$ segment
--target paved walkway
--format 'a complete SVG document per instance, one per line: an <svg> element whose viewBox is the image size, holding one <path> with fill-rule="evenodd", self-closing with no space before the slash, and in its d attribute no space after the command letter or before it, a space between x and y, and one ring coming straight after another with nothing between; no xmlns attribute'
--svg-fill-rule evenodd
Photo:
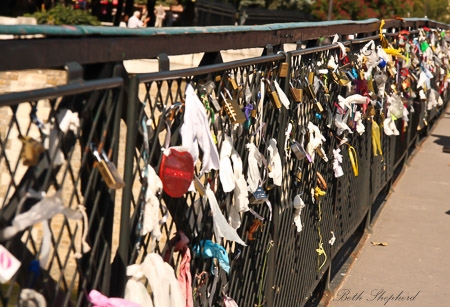
<svg viewBox="0 0 450 307"><path fill-rule="evenodd" d="M428 139L426 139L394 188L395 191L388 200L373 229L373 235L369 236L357 258L330 304L331 307L373 306L429 306L440 307L450 306L450 154L442 151L443 145L450 146L450 107L447 110ZM388 246L371 246L373 242L387 242Z"/></svg>

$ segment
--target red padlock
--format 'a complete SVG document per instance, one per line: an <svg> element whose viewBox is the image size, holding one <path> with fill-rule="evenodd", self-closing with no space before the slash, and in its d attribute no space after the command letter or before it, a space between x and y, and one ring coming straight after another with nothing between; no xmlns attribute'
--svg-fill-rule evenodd
<svg viewBox="0 0 450 307"><path fill-rule="evenodd" d="M164 151L160 169L160 178L163 184L164 191L169 195L175 198L181 197L188 191L194 176L194 161L191 154L186 151L180 151L174 148L169 148Z"/></svg>

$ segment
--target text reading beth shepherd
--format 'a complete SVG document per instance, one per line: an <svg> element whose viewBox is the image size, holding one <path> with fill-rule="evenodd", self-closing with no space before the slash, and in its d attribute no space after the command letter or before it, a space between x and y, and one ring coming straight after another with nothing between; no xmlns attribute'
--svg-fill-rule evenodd
<svg viewBox="0 0 450 307"><path fill-rule="evenodd" d="M333 300L338 301L351 301L355 302L360 301L365 301L380 302L386 304L390 302L399 301L405 302L408 301L414 301L417 297L419 295L420 291L411 295L409 295L403 291L395 293L389 293L383 289L374 289L370 291L366 291L352 292L351 289L341 289Z"/></svg>

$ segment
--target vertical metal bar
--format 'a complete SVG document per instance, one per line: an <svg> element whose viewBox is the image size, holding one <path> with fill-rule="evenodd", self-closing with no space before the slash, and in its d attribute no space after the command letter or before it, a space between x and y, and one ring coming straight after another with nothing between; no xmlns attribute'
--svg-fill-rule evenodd
<svg viewBox="0 0 450 307"><path fill-rule="evenodd" d="M365 231L369 234L373 234L373 231L371 225L371 208L372 202L371 202L369 207L368 208L366 216Z"/></svg>
<svg viewBox="0 0 450 307"><path fill-rule="evenodd" d="M121 212L120 231L118 253L119 259L116 283L119 283L117 290L121 292L114 295L122 295L124 290L126 275L126 268L128 261L130 237L129 230L130 208L132 198L133 176L134 157L135 151L137 128L137 112L138 88L139 84L138 79L134 74L131 78L129 86L127 113L127 129L126 146L124 170L124 180L126 184L123 191Z"/></svg>

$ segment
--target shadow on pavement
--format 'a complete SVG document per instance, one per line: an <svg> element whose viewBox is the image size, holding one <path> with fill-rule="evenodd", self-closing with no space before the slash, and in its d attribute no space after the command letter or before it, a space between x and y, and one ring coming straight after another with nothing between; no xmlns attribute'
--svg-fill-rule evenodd
<svg viewBox="0 0 450 307"><path fill-rule="evenodd" d="M432 136L438 138L433 142L435 143L442 146L449 147L450 145L450 136L440 135L432 134Z"/></svg>

